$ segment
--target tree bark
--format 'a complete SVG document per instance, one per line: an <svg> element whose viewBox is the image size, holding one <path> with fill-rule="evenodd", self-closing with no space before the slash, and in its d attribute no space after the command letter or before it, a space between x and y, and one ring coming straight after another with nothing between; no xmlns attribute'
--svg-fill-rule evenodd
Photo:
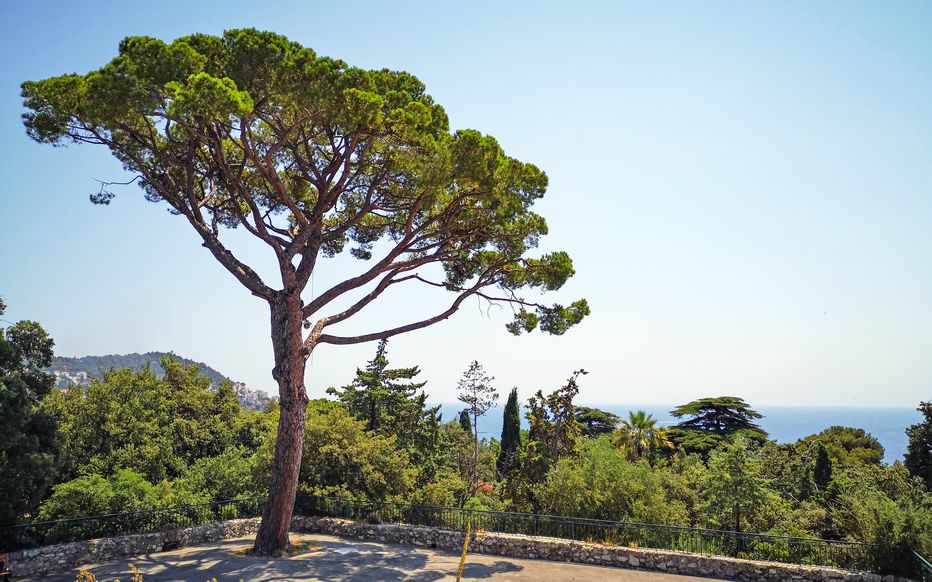
<svg viewBox="0 0 932 582"><path fill-rule="evenodd" d="M279 385L280 416L274 453L274 463L268 497L253 550L258 555L281 555L289 546L289 532L301 462L308 398L304 384L305 358L302 336L302 318L300 297L296 294L281 296L271 303L271 323L273 348L275 361L273 377Z"/></svg>

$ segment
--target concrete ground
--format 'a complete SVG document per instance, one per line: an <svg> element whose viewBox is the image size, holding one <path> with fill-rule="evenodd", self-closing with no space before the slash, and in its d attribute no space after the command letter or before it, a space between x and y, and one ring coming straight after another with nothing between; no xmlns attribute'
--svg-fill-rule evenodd
<svg viewBox="0 0 932 582"><path fill-rule="evenodd" d="M215 577L219 582L304 581L374 582L391 581L426 582L455 580L459 557L457 553L411 546L378 543L316 534L292 534L292 544L306 544L306 552L282 559L259 558L246 555L252 544L251 536L104 563L85 566L102 582L118 579L130 581L129 563L133 564L142 572L145 582L183 581L188 582L205 582ZM708 579L614 568L538 560L516 559L469 553L462 580L526 581L671 582L684 582ZM44 582L74 582L78 569L40 577Z"/></svg>

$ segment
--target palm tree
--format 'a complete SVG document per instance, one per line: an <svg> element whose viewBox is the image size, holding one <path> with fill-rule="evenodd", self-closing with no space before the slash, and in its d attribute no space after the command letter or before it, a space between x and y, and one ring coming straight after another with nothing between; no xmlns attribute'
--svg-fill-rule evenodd
<svg viewBox="0 0 932 582"><path fill-rule="evenodd" d="M615 430L612 444L619 447L626 452L630 460L635 461L639 459L646 453L652 452L662 448L672 449L674 445L668 440L665 429L657 427L657 419L642 410L630 411L628 419L622 420L619 427Z"/></svg>

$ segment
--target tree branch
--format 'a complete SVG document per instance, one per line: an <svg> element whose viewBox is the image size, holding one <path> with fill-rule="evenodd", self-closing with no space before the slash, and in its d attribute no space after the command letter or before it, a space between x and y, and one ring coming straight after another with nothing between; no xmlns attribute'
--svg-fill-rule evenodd
<svg viewBox="0 0 932 582"><path fill-rule="evenodd" d="M374 333L356 336L337 336L326 334L321 334L316 343L343 345L355 344L384 339L397 335L429 326L444 320L448 318L457 311L464 300L475 293L482 286L476 286L458 296L449 309L435 316L424 320Z"/></svg>

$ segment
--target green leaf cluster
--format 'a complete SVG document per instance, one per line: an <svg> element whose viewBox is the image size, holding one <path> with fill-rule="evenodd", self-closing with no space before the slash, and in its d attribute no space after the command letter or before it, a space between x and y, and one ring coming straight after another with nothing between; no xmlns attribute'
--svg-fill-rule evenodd
<svg viewBox="0 0 932 582"><path fill-rule="evenodd" d="M706 454L719 445L738 436L761 443L767 439L767 433L753 421L762 418L761 414L754 410L741 398L728 396L698 399L678 407L671 411L671 415L680 419L687 417L669 430L667 434L676 447L687 452Z"/></svg>
<svg viewBox="0 0 932 582"><path fill-rule="evenodd" d="M905 465L912 474L923 479L927 487L932 489L932 402L921 402L917 410L922 414L922 420L918 423L911 426L907 429L908 447L904 461Z"/></svg>
<svg viewBox="0 0 932 582"><path fill-rule="evenodd" d="M0 414L3 424L0 437L0 524L7 524L20 519L30 512L45 495L57 475L61 457L60 451L61 443L55 419L39 408L39 403L53 389L54 377L41 371L51 363L54 342L39 324L33 321L21 321L6 328L0 328ZM0 317L5 312L5 304L0 299Z"/></svg>
<svg viewBox="0 0 932 582"><path fill-rule="evenodd" d="M426 383L412 381L421 372L417 366L405 368L390 368L387 356L387 340L382 340L378 345L375 356L369 361L364 369L357 369L354 382L341 388L330 388L326 392L337 397L353 417L364 422L367 430L380 435L395 437L398 447L406 452L414 464L420 468L419 482L423 483L431 478L438 462L440 417L439 406L427 406L426 401L427 396L423 389Z"/></svg>
<svg viewBox="0 0 932 582"><path fill-rule="evenodd" d="M199 375L198 366L186 366L165 357L161 363L165 373L161 380L150 368L138 371L127 369L106 372L103 381L95 381L85 390L78 389L55 393L42 404L43 409L60 422L66 461L64 476L71 478L83 473L109 474L116 468L132 469L154 483L182 476L188 468L201 458L217 456L234 447L255 447L263 435L273 430L258 412L242 409L229 384L212 391L208 377Z"/></svg>
<svg viewBox="0 0 932 582"><path fill-rule="evenodd" d="M503 411L503 425L501 439L501 451L497 463L497 468L500 475L505 476L511 471L516 455L521 444L520 407L516 386L510 392Z"/></svg>
<svg viewBox="0 0 932 582"><path fill-rule="evenodd" d="M418 474L416 467L412 466L406 452L398 448L395 436L387 436L367 431L364 422L353 418L343 406L330 401L311 401L308 410L299 485L300 491L321 495L340 495L367 500L386 501L410 494Z"/></svg>
<svg viewBox="0 0 932 582"><path fill-rule="evenodd" d="M548 178L538 167L507 156L495 138L470 129L450 131L447 115L415 76L402 71L361 69L317 53L276 33L238 28L216 36L195 33L169 42L145 36L124 38L115 58L98 70L22 83L24 122L30 138L49 144L86 143L105 145L135 177L150 201L168 203L172 212L183 215L209 244L218 259L255 293L266 293L258 275L239 266L219 243L221 226L242 227L274 248L284 276L312 269L319 254L328 258L347 251L360 260L371 260L376 242L383 241L398 249L387 259L441 264L446 278L434 284L462 294L492 287L503 291L491 300L514 304L521 314L508 328L513 334L536 328L560 335L590 313L585 300L549 307L517 296L520 288L556 291L575 273L566 252L527 256L548 231L546 221L530 209L545 193ZM107 204L113 194L104 188L91 198Z"/></svg>
<svg viewBox="0 0 932 582"><path fill-rule="evenodd" d="M660 523L674 525L687 525L686 507L683 503L668 496L660 473L654 471L645 463L631 463L605 439L586 439L583 443L578 456L566 459L549 471L543 483L536 488L536 497L543 513L645 523Z"/></svg>

